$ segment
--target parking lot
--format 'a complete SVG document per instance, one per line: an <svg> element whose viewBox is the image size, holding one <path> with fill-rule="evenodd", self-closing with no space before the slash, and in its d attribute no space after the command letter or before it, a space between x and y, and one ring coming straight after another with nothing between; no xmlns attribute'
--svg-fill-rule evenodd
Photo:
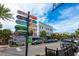
<svg viewBox="0 0 79 59"><path fill-rule="evenodd" d="M28 54L29 56L36 55L44 55L45 53L45 46L52 49L56 49L59 48L60 50L60 46L61 42L54 42L52 43L47 43L36 45L30 45L28 49Z"/></svg>

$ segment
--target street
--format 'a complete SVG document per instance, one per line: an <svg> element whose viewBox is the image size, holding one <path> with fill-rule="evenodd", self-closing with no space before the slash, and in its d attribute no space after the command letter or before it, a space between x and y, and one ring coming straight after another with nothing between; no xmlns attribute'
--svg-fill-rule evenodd
<svg viewBox="0 0 79 59"><path fill-rule="evenodd" d="M49 48L54 49L60 48L60 43L62 42L55 42L53 43L47 43L36 45L29 45L28 50L28 56L43 55L45 54L45 46ZM1 52L0 51L0 56L25 56L25 46L21 46L23 47L11 47L6 50L7 51Z"/></svg>

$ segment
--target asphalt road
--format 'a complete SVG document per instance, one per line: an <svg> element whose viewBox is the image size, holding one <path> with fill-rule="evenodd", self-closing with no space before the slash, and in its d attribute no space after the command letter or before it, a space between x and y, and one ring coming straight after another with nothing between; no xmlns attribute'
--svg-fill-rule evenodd
<svg viewBox="0 0 79 59"><path fill-rule="evenodd" d="M60 50L60 43L62 42L57 42L53 43L49 43L36 45L29 45L28 50L28 56L34 56L39 54L44 55L45 53L45 46L49 47L47 48L55 49L59 48ZM25 46L21 46L23 47L11 47L4 51L5 52L0 52L0 56L25 56Z"/></svg>

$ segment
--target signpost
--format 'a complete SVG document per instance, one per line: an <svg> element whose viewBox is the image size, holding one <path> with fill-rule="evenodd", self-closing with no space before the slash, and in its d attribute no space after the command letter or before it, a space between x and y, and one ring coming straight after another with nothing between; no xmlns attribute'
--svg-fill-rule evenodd
<svg viewBox="0 0 79 59"><path fill-rule="evenodd" d="M27 25L27 30L26 41L26 52L25 54L27 57L28 53L28 45L29 33L29 23L30 19L29 18L30 12L28 12L28 18L26 19L27 23L26 27ZM27 19L28 19L28 20L27 21Z"/></svg>
<svg viewBox="0 0 79 59"><path fill-rule="evenodd" d="M28 43L30 42L31 44L32 40L32 34L31 36L29 32L29 28L30 24L29 26L30 22L30 18L31 19L33 24L36 25L37 23L36 18L37 20L37 17L30 15L30 12L26 13L22 12L23 11L18 10L18 15L16 16L18 20L16 20L17 25L15 27L18 32L20 32L20 34L24 34L24 35L26 38L26 50L25 54L27 57L28 53ZM23 15L24 15L24 16L23 17Z"/></svg>
<svg viewBox="0 0 79 59"><path fill-rule="evenodd" d="M25 12L19 11L18 12L18 13L24 15L22 14L27 15L26 17L19 15L15 16L18 17L16 18L20 20L16 20L16 23L19 24L15 26L16 30L22 34L25 33L26 37L26 49L25 47L26 51L25 54L27 57L28 53L28 45L29 33L29 20L30 22L29 18L30 12L28 12L28 14L23 13Z"/></svg>

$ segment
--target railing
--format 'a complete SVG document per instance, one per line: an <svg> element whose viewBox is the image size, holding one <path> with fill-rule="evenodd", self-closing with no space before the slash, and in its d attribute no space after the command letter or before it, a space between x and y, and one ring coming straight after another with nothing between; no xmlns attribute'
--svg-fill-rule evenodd
<svg viewBox="0 0 79 59"><path fill-rule="evenodd" d="M55 49L57 50L50 49L46 47L45 48L45 55L48 56L74 56L74 51L73 46L67 46L60 49L61 50Z"/></svg>

